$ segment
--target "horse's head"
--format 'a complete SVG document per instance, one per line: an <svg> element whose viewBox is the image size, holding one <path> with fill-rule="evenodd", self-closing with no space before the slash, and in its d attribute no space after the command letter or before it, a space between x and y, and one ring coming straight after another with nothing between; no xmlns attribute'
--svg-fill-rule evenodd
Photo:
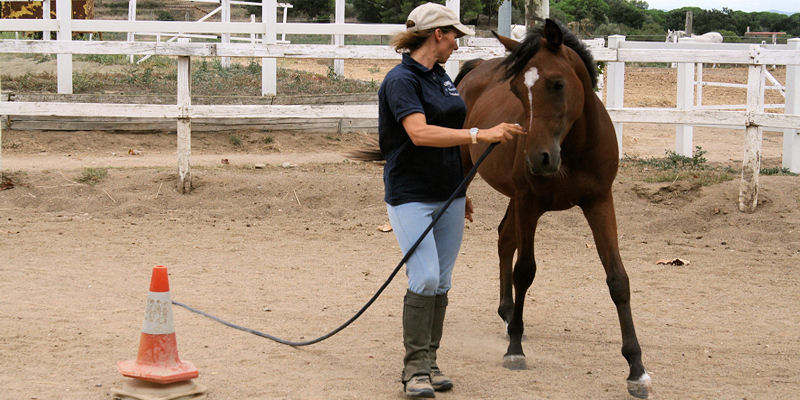
<svg viewBox="0 0 800 400"><path fill-rule="evenodd" d="M682 30L677 30L675 31L668 29L667 33L666 40L665 42L670 43L678 43L680 39L687 36L686 32Z"/></svg>
<svg viewBox="0 0 800 400"><path fill-rule="evenodd" d="M548 175L556 173L561 165L561 146L576 120L583 114L585 97L596 83L596 71L590 54L576 37L554 20L546 19L544 27L530 31L524 41L517 42L508 38L497 37L511 53L501 64L505 69L505 78L509 81L511 90L521 103L525 113L525 121L518 121L526 126L528 133L524 138L525 161L529 172L534 175Z"/></svg>

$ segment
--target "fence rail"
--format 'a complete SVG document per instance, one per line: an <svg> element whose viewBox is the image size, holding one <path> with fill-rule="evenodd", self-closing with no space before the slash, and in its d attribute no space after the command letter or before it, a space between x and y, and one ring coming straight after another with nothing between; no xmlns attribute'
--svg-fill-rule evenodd
<svg viewBox="0 0 800 400"><path fill-rule="evenodd" d="M341 58L348 59L401 59L400 55L386 46L368 45L353 45L291 44L213 43L136 42L108 41L47 41L25 40L0 40L0 53L37 54L122 54L204 57L215 57L298 58L333 59ZM460 61L483 57L498 57L505 54L503 47L471 47L461 48L452 54L451 59Z"/></svg>
<svg viewBox="0 0 800 400"><path fill-rule="evenodd" d="M691 125L736 126L744 128L746 145L739 204L742 211L753 211L756 205L762 129L766 127L784 130L784 166L795 172L800 172L800 135L796 132L800 124L800 39L790 39L787 45L770 45L626 42L623 36L610 36L607 47L597 40L585 42L596 60L608 62L606 103L615 126L621 149L624 122L676 124L676 149L679 154L691 155ZM274 118L377 118L377 105L190 105L189 64L190 57L225 57L355 59L399 59L400 55L385 46L357 45L302 45L275 43L276 33L340 35L390 35L402 29L402 25L277 23L274 18L265 18L266 23L240 22L105 21L101 20L0 20L0 31L60 31L59 41L0 40L0 53L24 53L59 54L59 59L76 54L172 55L178 58L178 86L177 101L175 105L23 102L0 102L0 115L83 117L159 118L178 120L179 188L187 190L191 187L189 167L191 120L195 118L249 119L269 117ZM624 108L624 65L631 62L679 63L678 108ZM694 107L694 66L699 63L726 63L748 65L747 103L743 112ZM258 43L190 43L187 37L174 42L71 41L71 31L148 32L159 34L249 34L263 36ZM785 86L786 102L784 114L765 112L764 98L766 65L787 65L787 77ZM504 56L505 52L493 39L473 38L465 41L451 57L453 61Z"/></svg>

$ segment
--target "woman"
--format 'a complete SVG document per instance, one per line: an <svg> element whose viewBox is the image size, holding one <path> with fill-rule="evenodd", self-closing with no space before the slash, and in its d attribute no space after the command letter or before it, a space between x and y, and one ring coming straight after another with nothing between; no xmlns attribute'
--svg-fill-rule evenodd
<svg viewBox="0 0 800 400"><path fill-rule="evenodd" d="M524 134L524 129L515 124L503 123L488 129L462 129L467 109L451 80L439 64L447 61L453 51L458 49L457 38L475 33L460 22L453 11L439 4L427 3L415 8L406 19L407 30L393 37L391 44L402 56L402 62L387 74L379 90L379 139L381 152L386 161L384 171L385 199L391 224L403 253L407 252L431 221L434 215L456 189L463 177L459 145L481 142L508 142L514 134ZM440 343L453 266L461 244L465 218L471 220L472 206L462 191L407 262L408 287L403 307L403 336L405 352L402 380L407 397L434 397L434 391L450 390L454 384L438 367L436 353Z"/></svg>

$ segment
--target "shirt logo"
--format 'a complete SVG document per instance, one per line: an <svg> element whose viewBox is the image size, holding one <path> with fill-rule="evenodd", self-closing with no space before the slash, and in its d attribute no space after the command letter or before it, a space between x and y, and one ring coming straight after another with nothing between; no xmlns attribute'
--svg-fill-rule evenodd
<svg viewBox="0 0 800 400"><path fill-rule="evenodd" d="M456 88L450 80L446 80L442 82L442 87L443 93L447 96L459 96L459 93L458 93Z"/></svg>

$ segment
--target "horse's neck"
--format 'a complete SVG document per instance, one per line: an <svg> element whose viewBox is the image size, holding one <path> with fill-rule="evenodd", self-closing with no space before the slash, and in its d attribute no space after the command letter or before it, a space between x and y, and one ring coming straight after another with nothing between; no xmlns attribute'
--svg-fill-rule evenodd
<svg viewBox="0 0 800 400"><path fill-rule="evenodd" d="M584 84L584 102L583 109L579 118L575 122L570 132L567 137L573 150L580 153L594 149L598 144L603 142L603 139L596 135L609 128L604 128L597 125L598 121L606 121L600 114L607 114L606 107L594 91L588 74L578 74Z"/></svg>
<svg viewBox="0 0 800 400"><path fill-rule="evenodd" d="M668 31L667 40L667 42L676 43L678 43L680 38L685 37L686 37L686 35L685 31Z"/></svg>

